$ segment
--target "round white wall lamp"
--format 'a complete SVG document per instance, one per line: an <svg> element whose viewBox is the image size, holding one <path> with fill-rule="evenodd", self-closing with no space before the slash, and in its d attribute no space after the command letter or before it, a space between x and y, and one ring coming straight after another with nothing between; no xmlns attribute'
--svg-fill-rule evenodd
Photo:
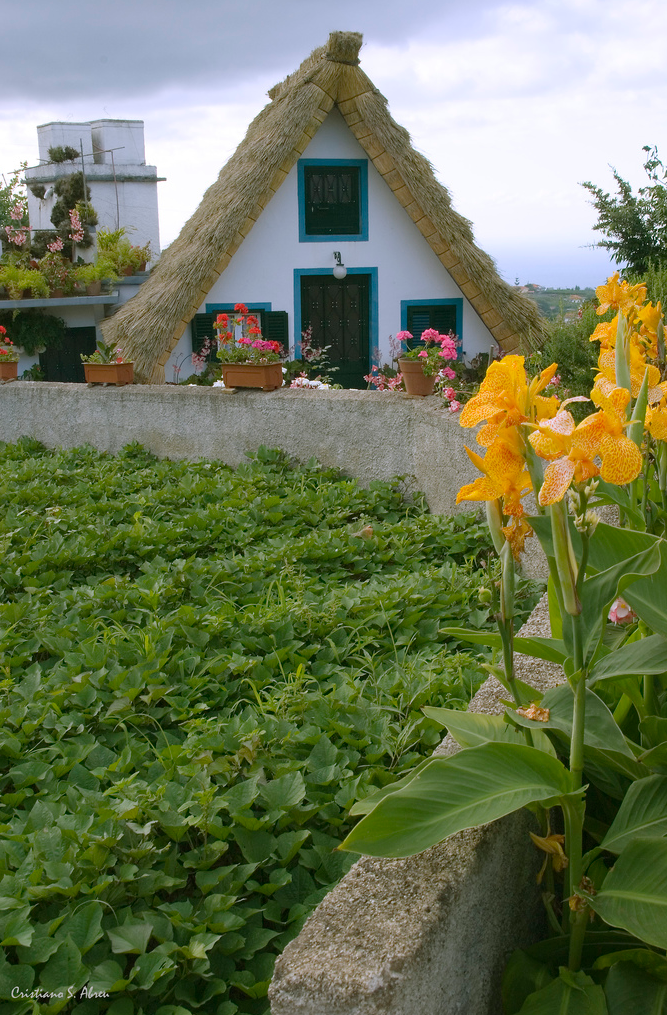
<svg viewBox="0 0 667 1015"><path fill-rule="evenodd" d="M347 269L342 261L341 254L339 251L334 251L333 254L335 262L335 265L333 269L333 275L336 279L341 280L345 278L347 274Z"/></svg>

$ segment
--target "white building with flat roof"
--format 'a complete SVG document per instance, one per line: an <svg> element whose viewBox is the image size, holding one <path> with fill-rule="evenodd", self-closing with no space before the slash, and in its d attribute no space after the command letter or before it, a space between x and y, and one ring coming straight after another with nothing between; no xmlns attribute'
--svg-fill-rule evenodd
<svg viewBox="0 0 667 1015"><path fill-rule="evenodd" d="M155 166L145 164L144 121L101 119L88 122L53 122L37 126L40 165L27 170L29 216L32 230L52 229L51 214L55 201L54 186L59 179L83 169L90 192L90 200L98 216L98 228L114 230L124 226L131 244L141 246L150 241L154 261L160 253L157 185L160 180ZM61 163L51 163L48 150L55 147L70 147L83 154L78 160ZM45 189L44 198L38 198L30 189L31 184L41 184ZM85 257L92 257L92 250Z"/></svg>

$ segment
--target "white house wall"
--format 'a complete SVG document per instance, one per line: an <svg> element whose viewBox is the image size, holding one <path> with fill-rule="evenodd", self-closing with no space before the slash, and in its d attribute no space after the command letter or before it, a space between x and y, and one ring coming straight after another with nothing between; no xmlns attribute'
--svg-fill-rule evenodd
<svg viewBox="0 0 667 1015"><path fill-rule="evenodd" d="M495 345L493 337L386 184L350 131L340 113L334 108L303 154L305 159L365 159L368 164L368 240L333 240L324 242L300 242L296 166L292 170L197 311L205 314L207 304L270 303L272 310L287 310L289 315L290 344L295 342L294 269L321 269L323 274L334 268L333 250L339 250L347 268L376 268L378 281L378 336L381 362L390 362L389 337L401 330L401 300L463 299L462 346L467 360ZM191 338L186 330L166 366L165 377L167 381L175 380L180 368L181 379L193 371L190 364Z"/></svg>

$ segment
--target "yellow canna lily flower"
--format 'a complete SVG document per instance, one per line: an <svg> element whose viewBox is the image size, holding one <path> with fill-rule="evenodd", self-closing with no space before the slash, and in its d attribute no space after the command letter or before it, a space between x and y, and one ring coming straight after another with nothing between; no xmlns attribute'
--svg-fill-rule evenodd
<svg viewBox="0 0 667 1015"><path fill-rule="evenodd" d="M632 397L637 397L643 381L645 372L648 368L649 374L649 401L657 401L661 396L657 393L660 380L660 370L655 366L646 362L646 352L638 342L631 340L630 349L630 373L632 393ZM595 376L594 388L603 377L616 387L615 350L602 348L597 362L600 373Z"/></svg>
<svg viewBox="0 0 667 1015"><path fill-rule="evenodd" d="M618 313L610 322L601 322L596 326L588 341L599 341L602 349L614 349L616 344L616 339L618 324Z"/></svg>
<svg viewBox="0 0 667 1015"><path fill-rule="evenodd" d="M484 474L472 483L461 488L457 495L457 503L463 500L486 501L502 499L504 514L520 516L525 513L520 499L532 486L525 464L520 437L515 428L505 428L488 449L485 459L466 447L466 451L473 464Z"/></svg>
<svg viewBox="0 0 667 1015"><path fill-rule="evenodd" d="M501 427L509 428L525 422L548 418L554 415L558 406L558 400L555 395L547 399L539 394L547 386L557 370L557 364L552 364L528 384L526 376L523 356L509 355L491 363L478 392L462 409L459 422L462 427L473 427L486 420L476 439L483 447L491 447Z"/></svg>
<svg viewBox="0 0 667 1015"><path fill-rule="evenodd" d="M646 298L646 286L641 284L631 285L625 281L619 281L619 271L607 279L607 283L596 288L595 292L600 304L596 311L598 315L603 315L609 308L618 309L625 314L642 305Z"/></svg>
<svg viewBox="0 0 667 1015"><path fill-rule="evenodd" d="M665 395L656 406L648 406L645 421L645 426L651 436L658 440L667 441L667 395Z"/></svg>
<svg viewBox="0 0 667 1015"><path fill-rule="evenodd" d="M635 479L641 470L642 456L635 443L623 433L626 423L623 413L616 410L612 402L608 400L609 407L587 417L577 426L568 410L561 410L554 419L544 422L528 437L537 454L550 462L546 469L539 497L540 505L545 506L561 500L572 482L583 482L599 474L606 481L616 485L622 485ZM594 458L600 458L601 466L597 466Z"/></svg>
<svg viewBox="0 0 667 1015"><path fill-rule="evenodd" d="M640 323L640 339L645 347L648 356L652 358L657 358L657 335L658 325L662 318L662 310L660 301L654 307L651 301L638 311L637 316Z"/></svg>

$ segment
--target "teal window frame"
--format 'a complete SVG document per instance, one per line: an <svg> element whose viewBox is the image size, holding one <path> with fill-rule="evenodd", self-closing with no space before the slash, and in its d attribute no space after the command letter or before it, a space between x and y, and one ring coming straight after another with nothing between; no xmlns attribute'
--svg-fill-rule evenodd
<svg viewBox="0 0 667 1015"><path fill-rule="evenodd" d="M400 308L401 331L407 330L408 308L413 308L439 306L454 306L455 310L455 335L462 342L458 349L458 359L464 358L465 354L463 347L463 298L439 298L437 299L428 299L406 300L401 301Z"/></svg>
<svg viewBox="0 0 667 1015"><path fill-rule="evenodd" d="M298 212L299 218L299 242L352 242L367 241L369 237L368 204L368 161L364 159L322 159L299 159L297 165ZM335 168L346 167L357 167L359 171L359 220L360 232L352 234L337 234L315 235L306 233L305 169L311 167L320 167L324 168L330 166Z"/></svg>

